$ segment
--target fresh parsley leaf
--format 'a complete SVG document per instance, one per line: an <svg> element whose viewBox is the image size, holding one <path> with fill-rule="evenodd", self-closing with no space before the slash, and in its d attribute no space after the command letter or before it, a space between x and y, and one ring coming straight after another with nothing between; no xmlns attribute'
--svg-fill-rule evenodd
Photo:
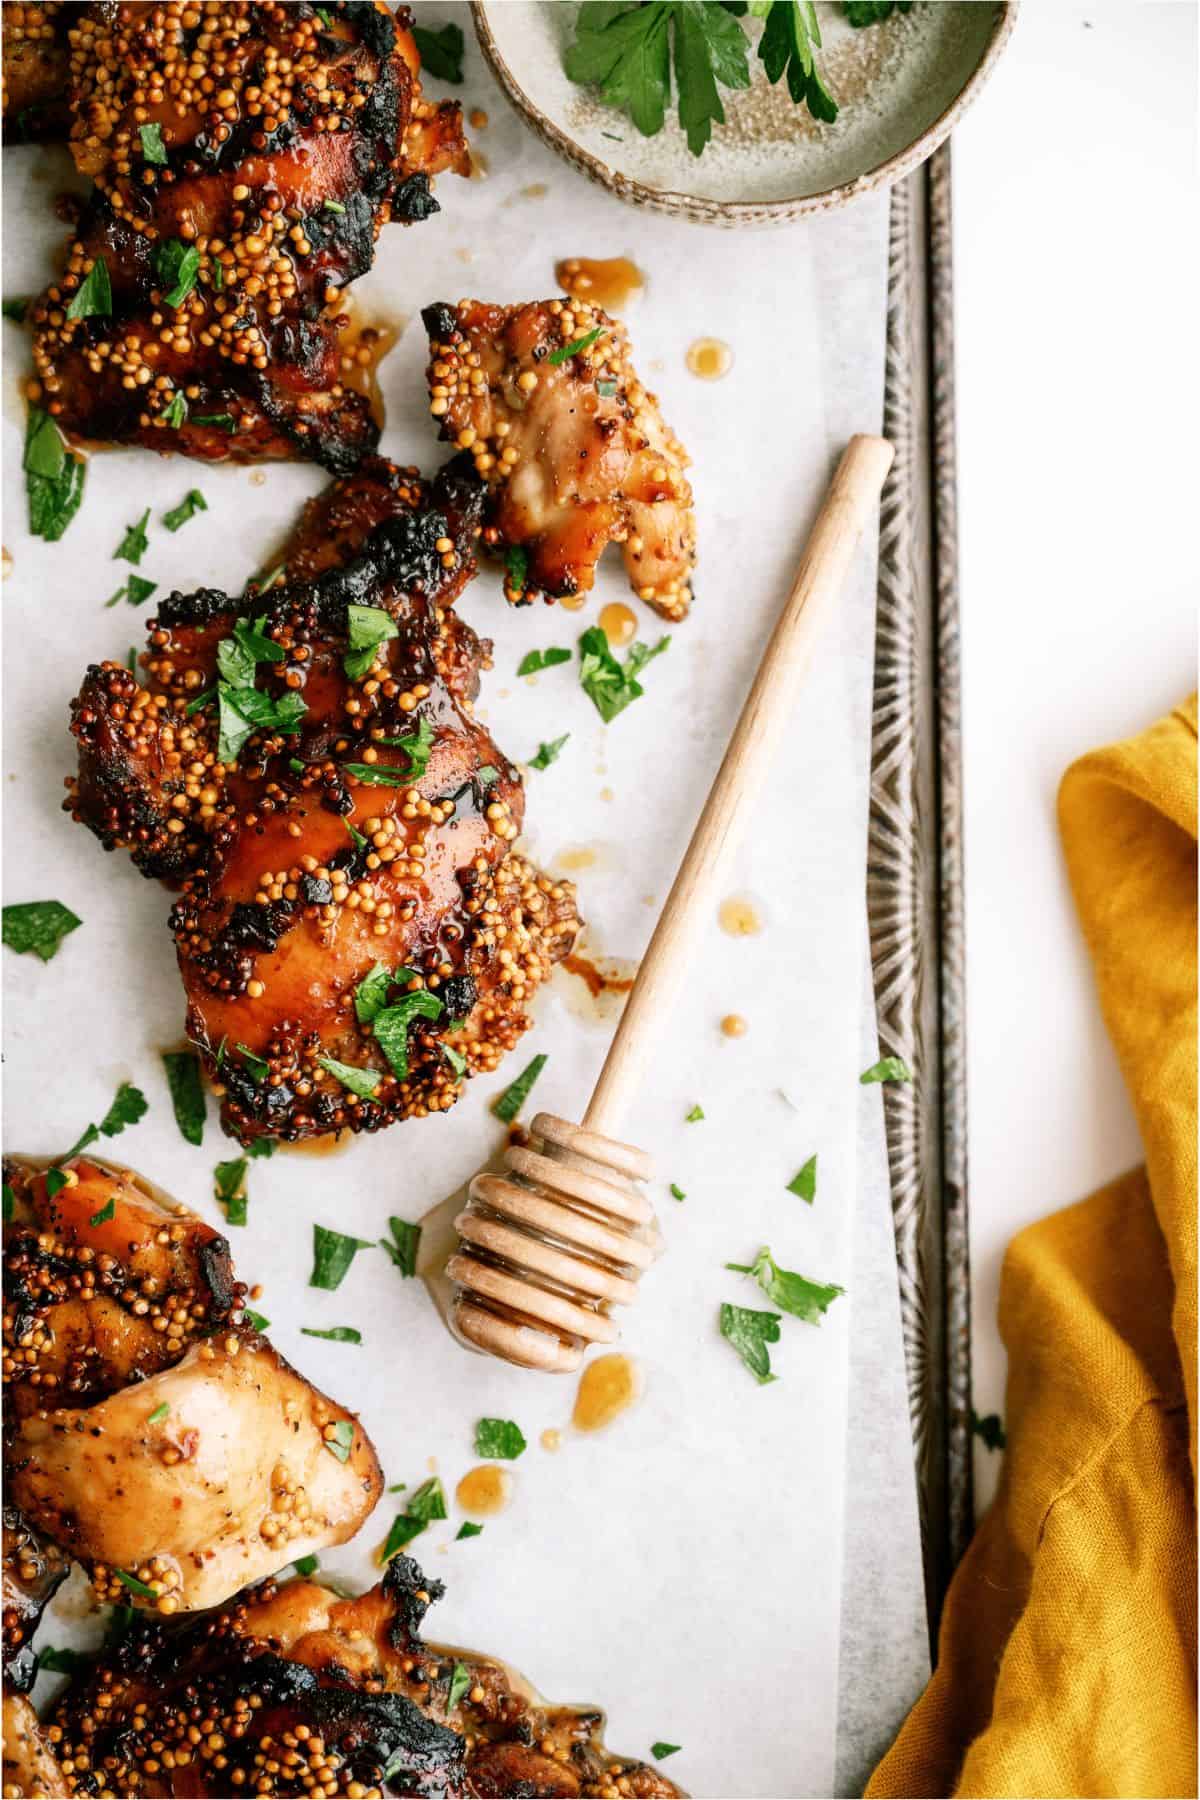
<svg viewBox="0 0 1200 1800"><path fill-rule="evenodd" d="M844 0L843 10L849 24L857 30L886 19L894 12L906 13L911 10L912 0Z"/></svg>
<svg viewBox="0 0 1200 1800"><path fill-rule="evenodd" d="M407 1037L412 1023L419 1017L436 1020L443 1011L443 1002L427 989L404 994L398 1001L378 1011L373 1021L373 1036L397 1079L404 1080L408 1072Z"/></svg>
<svg viewBox="0 0 1200 1800"><path fill-rule="evenodd" d="M89 1218L89 1225L93 1228L101 1224L109 1222L115 1217L115 1194L110 1194L108 1200L93 1214Z"/></svg>
<svg viewBox="0 0 1200 1800"><path fill-rule="evenodd" d="M355 1328L342 1326L325 1329L301 1328L301 1334L320 1339L336 1342L345 1342L360 1346L363 1341L361 1332Z"/></svg>
<svg viewBox="0 0 1200 1800"><path fill-rule="evenodd" d="M346 210L345 206L341 203L331 199L324 199L322 203L322 210L336 214L344 214Z"/></svg>
<svg viewBox="0 0 1200 1800"><path fill-rule="evenodd" d="M514 1460L521 1455L527 1446L527 1440L514 1421L488 1417L477 1420L475 1431L475 1453L480 1457L505 1460Z"/></svg>
<svg viewBox="0 0 1200 1800"><path fill-rule="evenodd" d="M697 1122L705 1119L705 1114L702 1107L697 1103L692 1106L685 1116L685 1122Z"/></svg>
<svg viewBox="0 0 1200 1800"><path fill-rule="evenodd" d="M200 253L194 245L190 245L177 238L160 241L153 255L155 273L162 291L162 304L177 309L192 291L200 268ZM197 418L196 423L216 421Z"/></svg>
<svg viewBox="0 0 1200 1800"><path fill-rule="evenodd" d="M272 1139L261 1137L252 1141L245 1153L250 1160L269 1159L274 1153L275 1146Z"/></svg>
<svg viewBox="0 0 1200 1800"><path fill-rule="evenodd" d="M349 1065L332 1058L320 1057L317 1062L348 1091L363 1099L372 1099L376 1096L381 1078L378 1071Z"/></svg>
<svg viewBox="0 0 1200 1800"><path fill-rule="evenodd" d="M52 1199L67 1185L68 1177L61 1169L53 1168L46 1173L45 1180L45 1191L48 1199Z"/></svg>
<svg viewBox="0 0 1200 1800"><path fill-rule="evenodd" d="M564 67L569 79L578 84L598 86L603 104L627 113L643 136L653 136L662 130L670 97L670 27L673 8L669 4L631 5L602 4L599 0L584 0L578 11L575 38L565 54Z"/></svg>
<svg viewBox="0 0 1200 1800"><path fill-rule="evenodd" d="M466 1058L452 1046L443 1041L437 1046L455 1076L457 1081L461 1081L467 1074L468 1066Z"/></svg>
<svg viewBox="0 0 1200 1800"><path fill-rule="evenodd" d="M787 1190L811 1204L815 1198L817 1175L817 1157L814 1153L787 1185Z"/></svg>
<svg viewBox="0 0 1200 1800"><path fill-rule="evenodd" d="M771 1372L768 1346L779 1341L779 1314L749 1310L726 1303L720 1303L720 1331L761 1385L769 1384L778 1378Z"/></svg>
<svg viewBox="0 0 1200 1800"><path fill-rule="evenodd" d="M196 1052L189 1050L163 1054L163 1061L176 1122L185 1141L197 1146L201 1145L206 1115L206 1099L201 1074L200 1060Z"/></svg>
<svg viewBox="0 0 1200 1800"><path fill-rule="evenodd" d="M771 0L758 52L769 81L776 84L785 73L789 95L797 105L806 105L814 118L829 124L836 119L839 108L823 85L815 61L814 50L821 47L820 30L812 0Z"/></svg>
<svg viewBox="0 0 1200 1800"><path fill-rule="evenodd" d="M999 1415L994 1413L981 1417L972 1408L970 1420L972 1434L979 1436L988 1450L1005 1449L1007 1442L1005 1430Z"/></svg>
<svg viewBox="0 0 1200 1800"><path fill-rule="evenodd" d="M139 564L148 544L148 537L145 529L151 513L148 506L139 521L127 527L120 544L114 554L113 560L124 559L135 565Z"/></svg>
<svg viewBox="0 0 1200 1800"><path fill-rule="evenodd" d="M357 849L363 850L367 849L367 839L350 824L348 819L343 816L342 822L347 832Z"/></svg>
<svg viewBox="0 0 1200 1800"><path fill-rule="evenodd" d="M169 160L163 143L160 126L155 122L138 126L144 160L148 163L161 166L165 166Z"/></svg>
<svg viewBox="0 0 1200 1800"><path fill-rule="evenodd" d="M36 1663L38 1672L42 1671L67 1675L73 1675L87 1666L89 1659L86 1655L67 1649L60 1649L50 1646L43 1646L37 1653Z"/></svg>
<svg viewBox="0 0 1200 1800"><path fill-rule="evenodd" d="M483 764L476 771L475 778L481 791L486 793L500 778L499 770L492 764Z"/></svg>
<svg viewBox="0 0 1200 1800"><path fill-rule="evenodd" d="M672 1744L661 1740L655 1742L651 1747L651 1754L654 1759L660 1761L680 1751L683 1746Z"/></svg>
<svg viewBox="0 0 1200 1800"><path fill-rule="evenodd" d="M236 423L231 413L225 411L216 413L199 415L193 415L192 423L198 425L211 425L225 430L231 433L236 429Z"/></svg>
<svg viewBox="0 0 1200 1800"><path fill-rule="evenodd" d="M326 1291L334 1291L339 1287L350 1267L358 1250L375 1247L374 1242L347 1235L314 1223L313 1233L314 1261L309 1286Z"/></svg>
<svg viewBox="0 0 1200 1800"><path fill-rule="evenodd" d="M401 1275L407 1278L415 1276L422 1229L420 1225L409 1223L394 1216L389 1216L389 1225L392 1238L379 1240L380 1247L384 1248Z"/></svg>
<svg viewBox="0 0 1200 1800"><path fill-rule="evenodd" d="M649 661L666 651L671 641L669 636L663 637L653 649L637 641L632 645L623 667L613 654L604 631L592 626L579 640L581 662L580 683L607 724L644 692L637 677Z"/></svg>
<svg viewBox="0 0 1200 1800"><path fill-rule="evenodd" d="M331 30L333 23L330 13L327 8L319 5L313 8L317 16L321 21L326 30Z"/></svg>
<svg viewBox="0 0 1200 1800"><path fill-rule="evenodd" d="M883 1058L860 1075L860 1084L886 1083L891 1082L901 1083L912 1082L914 1077L906 1062L902 1058L891 1056Z"/></svg>
<svg viewBox="0 0 1200 1800"><path fill-rule="evenodd" d="M181 429L188 417L189 409L186 397L182 390L176 389L162 415L165 423L174 429Z"/></svg>
<svg viewBox="0 0 1200 1800"><path fill-rule="evenodd" d="M686 133L689 149L694 156L699 156L710 141L713 121L723 123L726 115L718 92L718 83L731 88L747 88L750 84L746 39L743 30L724 8L716 4L681 6L675 14L674 57L679 123Z"/></svg>
<svg viewBox="0 0 1200 1800"><path fill-rule="evenodd" d="M106 1137L113 1137L121 1134L126 1127L136 1124L149 1109L149 1104L144 1095L137 1087L127 1081L118 1086L113 1102L99 1125L99 1133Z"/></svg>
<svg viewBox="0 0 1200 1800"><path fill-rule="evenodd" d="M613 379L601 379L596 382L596 391L599 396L605 398L615 397L617 390L617 382Z"/></svg>
<svg viewBox="0 0 1200 1800"><path fill-rule="evenodd" d="M421 59L422 70L439 79L458 86L463 80L464 36L458 24L449 23L439 29L430 30L414 25L410 29Z"/></svg>
<svg viewBox="0 0 1200 1800"><path fill-rule="evenodd" d="M3 300L0 304L0 311L3 317L19 323L24 323L29 302L28 298L13 297Z"/></svg>
<svg viewBox="0 0 1200 1800"><path fill-rule="evenodd" d="M550 766L558 757L569 738L569 733L548 743L541 743L537 755L532 758L528 766L533 769L544 770Z"/></svg>
<svg viewBox="0 0 1200 1800"><path fill-rule="evenodd" d="M515 544L507 547L505 555L506 575L506 591L510 599L517 600L523 595L527 584L528 564L528 553L524 546Z"/></svg>
<svg viewBox="0 0 1200 1800"><path fill-rule="evenodd" d="M370 669L374 662L377 649L382 643L399 635L397 625L383 608L351 604L347 606L349 652L343 658L344 672L352 679L358 679Z"/></svg>
<svg viewBox="0 0 1200 1800"><path fill-rule="evenodd" d="M242 1315L245 1321L250 1325L252 1329L260 1333L264 1332L268 1329L270 1322L265 1316L249 1308L242 1308Z"/></svg>
<svg viewBox="0 0 1200 1800"><path fill-rule="evenodd" d="M399 971L394 975L381 962L377 962L356 987L354 1001L356 1016L359 1022L365 1024L371 1023L386 1005L388 993L393 985L411 977L407 970Z"/></svg>
<svg viewBox="0 0 1200 1800"><path fill-rule="evenodd" d="M200 491L194 488L188 490L181 502L163 515L163 522L167 529L173 533L177 531L198 513L208 510L206 500Z"/></svg>
<svg viewBox="0 0 1200 1800"><path fill-rule="evenodd" d="M144 603L156 589L157 584L139 576L135 573L131 573L124 585L117 590L106 603L106 608L110 608L123 599L136 606Z"/></svg>
<svg viewBox="0 0 1200 1800"><path fill-rule="evenodd" d="M249 1161L244 1155L218 1164L214 1170L215 1198L225 1211L226 1220L229 1225L245 1226L248 1218L248 1197L245 1184Z"/></svg>
<svg viewBox="0 0 1200 1800"><path fill-rule="evenodd" d="M484 1529L484 1525L470 1521L464 1521L455 1535L455 1542L480 1535Z"/></svg>
<svg viewBox="0 0 1200 1800"><path fill-rule="evenodd" d="M552 351L545 360L552 366L560 366L574 356L591 347L601 336L605 335L605 327L595 327L591 331Z"/></svg>
<svg viewBox="0 0 1200 1800"><path fill-rule="evenodd" d="M449 1679L446 1702L446 1717L452 1714L460 1702L471 1689L473 1682L472 1676L466 1665L461 1662L455 1662Z"/></svg>
<svg viewBox="0 0 1200 1800"><path fill-rule="evenodd" d="M320 1566L319 1559L316 1555L307 1555L294 1561L292 1565L296 1572L303 1577L308 1577L316 1573Z"/></svg>
<svg viewBox="0 0 1200 1800"><path fill-rule="evenodd" d="M572 658L570 650L559 647L551 647L543 651L536 650L528 651L517 668L517 676L526 676L548 668L570 662Z"/></svg>
<svg viewBox="0 0 1200 1800"><path fill-rule="evenodd" d="M110 278L105 259L100 255L95 260L91 269L76 291L66 308L66 317L71 320L79 320L94 316L109 317L112 312L112 299Z"/></svg>
<svg viewBox="0 0 1200 1800"><path fill-rule="evenodd" d="M6 1224L12 1220L15 1208L15 1194L11 1186L6 1182L2 1184L3 1206L3 1220Z"/></svg>
<svg viewBox="0 0 1200 1800"><path fill-rule="evenodd" d="M120 1581L131 1591L140 1596L151 1598L155 1598L155 1590L137 1577L122 1569L115 1569L115 1573Z"/></svg>
<svg viewBox="0 0 1200 1800"><path fill-rule="evenodd" d="M53 418L39 408L31 407L28 415L23 459L26 481L30 533L49 542L58 541L77 512L82 500L86 476L84 461L69 451Z"/></svg>
<svg viewBox="0 0 1200 1800"><path fill-rule="evenodd" d="M542 1053L535 1056L522 1072L504 1091L492 1105L493 1115L506 1124L512 1123L517 1117L525 1101L548 1061L547 1054Z"/></svg>
<svg viewBox="0 0 1200 1800"><path fill-rule="evenodd" d="M260 1085L267 1077L270 1071L269 1062L253 1053L247 1046L240 1042L235 1047L247 1071L255 1082Z"/></svg>
<svg viewBox="0 0 1200 1800"><path fill-rule="evenodd" d="M232 634L218 645L218 761L233 763L252 734L260 729L289 736L297 732L308 705L299 695L288 690L276 698L254 687L257 665L261 662L277 663L286 659L286 651L265 633L265 615L252 622L243 616L237 619Z"/></svg>
<svg viewBox="0 0 1200 1800"><path fill-rule="evenodd" d="M348 1418L337 1421L333 1429L332 1435L324 1439L324 1447L340 1462L344 1464L348 1462L352 1449L354 1437L354 1422Z"/></svg>
<svg viewBox="0 0 1200 1800"><path fill-rule="evenodd" d="M682 1202L686 1200L686 1193L675 1183L671 1183L669 1189L670 1193L677 1202Z"/></svg>
<svg viewBox="0 0 1200 1800"><path fill-rule="evenodd" d="M390 770L392 777L399 775L404 784L425 774L434 741L434 729L428 718L422 717L418 722L416 732L399 738L381 738L375 741L386 747L403 749L409 758L409 768L405 771ZM343 765L357 772L361 765Z"/></svg>
<svg viewBox="0 0 1200 1800"><path fill-rule="evenodd" d="M394 1520L381 1554L381 1559L385 1563L423 1531L432 1522L447 1518L444 1492L439 1478L434 1475L413 1491L404 1510Z"/></svg>
<svg viewBox="0 0 1200 1800"><path fill-rule="evenodd" d="M168 1402L163 1401L152 1410L147 1417L147 1424L159 1424L168 1417L171 1409Z"/></svg>
<svg viewBox="0 0 1200 1800"><path fill-rule="evenodd" d="M46 963L54 957L63 939L82 924L81 919L56 899L5 905L2 910L2 940L4 945L20 953L32 953Z"/></svg>
<svg viewBox="0 0 1200 1800"><path fill-rule="evenodd" d="M814 1283L797 1273L780 1268L767 1248L763 1246L752 1265L725 1264L726 1269L755 1278L767 1298L784 1312L816 1326L831 1303L846 1291L840 1286Z"/></svg>

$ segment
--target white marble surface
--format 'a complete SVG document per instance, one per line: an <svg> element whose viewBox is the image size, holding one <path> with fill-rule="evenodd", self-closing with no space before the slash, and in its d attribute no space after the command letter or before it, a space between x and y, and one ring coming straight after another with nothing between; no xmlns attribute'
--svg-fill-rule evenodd
<svg viewBox="0 0 1200 1800"><path fill-rule="evenodd" d="M1082 751L1146 725L1194 686L1196 573L1196 144L1197 11L1191 4L1028 3L992 83L954 137L954 170L965 740L968 1027L975 1386L978 1411L1002 1410L1005 1364L994 1320L1003 1247L1021 1225L1081 1197L1140 1158L1135 1126L1099 1010L1065 875L1053 804L1060 773ZM995 1459L976 1449L978 1499L991 1495Z"/></svg>

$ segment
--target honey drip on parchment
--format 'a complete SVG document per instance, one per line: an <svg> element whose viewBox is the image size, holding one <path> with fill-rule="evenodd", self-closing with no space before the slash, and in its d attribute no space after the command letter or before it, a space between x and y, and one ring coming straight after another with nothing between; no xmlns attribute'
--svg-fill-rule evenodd
<svg viewBox="0 0 1200 1800"><path fill-rule="evenodd" d="M733 353L729 346L721 340L707 337L695 340L686 351L686 364L692 374L703 380L717 380L727 374L733 363Z"/></svg>
<svg viewBox="0 0 1200 1800"><path fill-rule="evenodd" d="M645 278L639 267L628 258L595 259L571 257L556 262L555 277L562 291L575 298L592 302L610 311L620 311L630 299L644 290Z"/></svg>
<svg viewBox="0 0 1200 1800"><path fill-rule="evenodd" d="M606 604L600 613L598 623L610 646L615 649L625 647L633 638L637 628L637 619L632 610L620 601Z"/></svg>
<svg viewBox="0 0 1200 1800"><path fill-rule="evenodd" d="M504 1510L510 1502L512 1495L512 1477L508 1470L495 1463L480 1464L462 1477L456 1488L456 1500L462 1511L479 1516L491 1516Z"/></svg>
<svg viewBox="0 0 1200 1800"><path fill-rule="evenodd" d="M731 896L724 900L719 907L718 918L721 929L729 935L737 937L757 935L763 928L763 921L754 902L745 896Z"/></svg>
<svg viewBox="0 0 1200 1800"><path fill-rule="evenodd" d="M624 1353L609 1353L599 1357L586 1366L580 1378L572 1419L573 1426L579 1431L588 1432L605 1428L636 1402L641 1395L643 1384L640 1366Z"/></svg>

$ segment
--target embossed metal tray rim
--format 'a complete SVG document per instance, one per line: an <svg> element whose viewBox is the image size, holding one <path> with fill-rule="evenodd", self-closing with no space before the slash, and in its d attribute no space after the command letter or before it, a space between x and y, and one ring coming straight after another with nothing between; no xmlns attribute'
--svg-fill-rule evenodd
<svg viewBox="0 0 1200 1800"><path fill-rule="evenodd" d="M897 449L881 512L867 890L873 972L881 1049L904 1058L917 1077L911 1085L888 1084L884 1096L904 1348L918 1485L930 1630L935 1642L944 1591L972 1527L962 842L961 819L961 738L951 237L951 150L949 143L891 192L884 430Z"/></svg>

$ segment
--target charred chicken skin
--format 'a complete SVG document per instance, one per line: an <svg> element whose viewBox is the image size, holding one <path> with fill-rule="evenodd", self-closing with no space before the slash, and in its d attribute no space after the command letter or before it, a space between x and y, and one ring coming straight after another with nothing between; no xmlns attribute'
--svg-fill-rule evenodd
<svg viewBox="0 0 1200 1800"><path fill-rule="evenodd" d="M474 301L430 306L422 312L431 345L428 372L431 413L440 423L440 435L470 454L490 493L484 541L508 558L507 597L514 603L582 594L593 586L595 567L608 542L619 543L629 581L639 596L672 622L684 619L691 605L696 533L691 490L684 473L690 459L633 368L624 324L584 300L555 300L505 307Z"/></svg>
<svg viewBox="0 0 1200 1800"><path fill-rule="evenodd" d="M646 1765L610 1755L600 1741L601 1713L545 1707L526 1684L496 1661L423 1643L419 1633L426 1609L444 1590L401 1554L389 1564L382 1583L356 1599L345 1599L312 1580L268 1582L204 1621L166 1625L144 1617L61 1697L42 1736L71 1793L105 1795L446 1796L674 1796L680 1791Z"/></svg>
<svg viewBox="0 0 1200 1800"><path fill-rule="evenodd" d="M524 813L521 778L471 712L486 649L451 608L470 573L480 491L472 471L450 464L428 496L413 473L379 465L314 503L293 552L296 568L321 571L240 604L215 591L169 597L150 624L145 688L120 664L92 666L72 713L80 766L66 805L110 848L127 848L142 871L181 887L171 920L188 1002L187 1027L222 1095L222 1123L243 1141L378 1129L398 1119L448 1110L467 1074L491 1071L528 1025L527 1002L579 930L572 887L541 875L512 848ZM349 563L327 566L330 550L354 553Z"/></svg>
<svg viewBox="0 0 1200 1800"><path fill-rule="evenodd" d="M33 1680L27 1644L68 1557L83 1563L101 1600L151 1608L161 1615L212 1606L292 1560L352 1536L378 1499L383 1482L373 1448L352 1414L306 1383L242 1316L244 1289L233 1277L228 1242L203 1221L156 1198L134 1175L79 1157L49 1171L9 1159L3 1172L14 1205L4 1229L4 1344L6 1513L4 1643L7 1666L18 1688Z"/></svg>
<svg viewBox="0 0 1200 1800"><path fill-rule="evenodd" d="M141 445L213 460L312 459L335 471L351 468L379 437L367 396L342 378L353 362L342 341L350 317L338 308L347 285L371 266L377 232L389 218L414 223L438 209L428 186L433 172L467 168L459 107L423 101L407 9L341 0L319 9L303 0L154 0L107 0L69 8L71 146L78 168L95 180L61 277L31 309L35 379L29 392L73 439Z"/></svg>

